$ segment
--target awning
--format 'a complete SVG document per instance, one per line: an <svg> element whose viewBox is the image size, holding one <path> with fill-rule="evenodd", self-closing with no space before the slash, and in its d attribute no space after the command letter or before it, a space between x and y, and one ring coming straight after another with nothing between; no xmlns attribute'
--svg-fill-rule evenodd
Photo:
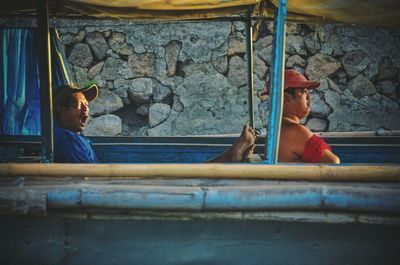
<svg viewBox="0 0 400 265"><path fill-rule="evenodd" d="M306 20L310 20L319 16L324 22L334 22L356 24L360 24L380 26L387 26L400 27L400 1L396 0L381 0L377 1L365 0L287 0L288 18L295 18L295 15ZM271 0L276 6L279 0Z"/></svg>
<svg viewBox="0 0 400 265"><path fill-rule="evenodd" d="M168 20L199 19L217 18L233 16L244 14L249 4L254 6L254 15L273 18L272 10L279 0L212 0L208 1L200 0L116 0L73 0L65 1L49 0L51 14L57 16L78 16L104 18L131 19ZM332 23L332 22L396 27L400 26L400 0L383 0L377 1L355 0L287 0L288 16L288 21L311 23ZM31 15L35 13L36 1L32 0L4 0L0 11L0 15L18 14Z"/></svg>

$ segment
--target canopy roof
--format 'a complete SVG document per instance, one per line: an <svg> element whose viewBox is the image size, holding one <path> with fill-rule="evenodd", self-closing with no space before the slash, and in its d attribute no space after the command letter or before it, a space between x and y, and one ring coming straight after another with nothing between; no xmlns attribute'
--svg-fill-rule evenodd
<svg viewBox="0 0 400 265"><path fill-rule="evenodd" d="M59 16L79 16L103 18L136 19L173 19L177 20L184 19L201 19L223 17L244 14L248 5L254 5L254 15L273 17L273 7L277 5L278 0L162 0L58 0L49 0L51 14ZM400 27L400 1L394 0L287 0L288 16L288 21L309 22L334 22ZM35 10L36 0L3 0L0 14L34 14Z"/></svg>
<svg viewBox="0 0 400 265"><path fill-rule="evenodd" d="M400 0L287 0L287 6L288 10L292 15L296 14L303 16L320 17L328 22L335 22L357 24L361 24L381 26L389 26L400 27ZM276 6L279 1L277 0L271 0Z"/></svg>

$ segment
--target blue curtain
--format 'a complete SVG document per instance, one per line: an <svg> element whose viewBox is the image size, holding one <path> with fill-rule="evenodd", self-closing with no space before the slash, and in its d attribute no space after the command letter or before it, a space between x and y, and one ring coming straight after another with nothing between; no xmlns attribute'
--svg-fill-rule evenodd
<svg viewBox="0 0 400 265"><path fill-rule="evenodd" d="M0 30L1 41L0 46L1 57L0 72L0 135L41 135L40 116L40 102L38 50L36 29L26 29L6 28ZM52 29L51 34L52 66L53 90L63 85L71 82L71 75L67 65L65 55L60 40L56 31Z"/></svg>

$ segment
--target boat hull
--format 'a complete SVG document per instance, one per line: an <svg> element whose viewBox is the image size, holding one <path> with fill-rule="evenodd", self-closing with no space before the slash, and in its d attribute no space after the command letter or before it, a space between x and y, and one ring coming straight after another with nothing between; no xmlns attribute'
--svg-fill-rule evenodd
<svg viewBox="0 0 400 265"><path fill-rule="evenodd" d="M22 218L5 217L0 219L0 264L168 264L317 264L397 264L400 257L400 226L361 224L337 224L255 220L214 219L164 220L99 220L58 217L48 218L20 217Z"/></svg>

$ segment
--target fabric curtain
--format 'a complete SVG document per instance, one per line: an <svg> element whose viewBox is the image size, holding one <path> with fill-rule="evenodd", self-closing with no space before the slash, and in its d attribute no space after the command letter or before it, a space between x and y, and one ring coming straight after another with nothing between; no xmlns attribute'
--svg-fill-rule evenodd
<svg viewBox="0 0 400 265"><path fill-rule="evenodd" d="M30 28L19 29L15 28L4 28L0 30L1 41L0 46L1 57L0 72L0 135L41 135L40 115L39 62L38 64L39 56L36 29ZM71 82L71 75L67 65L65 55L59 38L57 32L53 29L51 32L52 70L53 90L63 85Z"/></svg>

